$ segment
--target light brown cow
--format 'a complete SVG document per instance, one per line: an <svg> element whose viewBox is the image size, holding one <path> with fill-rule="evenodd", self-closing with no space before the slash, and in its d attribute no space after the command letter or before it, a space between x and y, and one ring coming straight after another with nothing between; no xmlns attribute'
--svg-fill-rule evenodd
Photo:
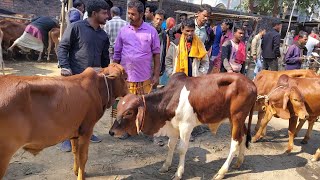
<svg viewBox="0 0 320 180"><path fill-rule="evenodd" d="M289 77L286 75L282 75L279 79L279 84L273 89L270 92L265 98L264 103L264 108L265 114L262 120L261 125L258 130L255 136L253 137L252 142L255 142L260 139L264 136L263 131L266 127L268 122L272 119L273 116L284 119L289 119L289 126L288 130L289 136L289 140L288 147L286 151L288 153L292 151L293 147L293 143L294 137L296 131L297 119L298 116L301 119L306 119L309 115L306 109L305 104L305 100L299 89L295 86L290 86L286 83L287 84L282 84L282 80L283 76Z"/></svg>
<svg viewBox="0 0 320 180"><path fill-rule="evenodd" d="M54 44L54 50L57 56L57 50L59 42L60 30L60 28L54 28L50 30L48 34L48 42L47 57L47 61L50 61L50 55L52 48L52 44Z"/></svg>
<svg viewBox="0 0 320 180"><path fill-rule="evenodd" d="M0 111L0 180L4 176L11 157L20 147L35 155L45 148L56 144L67 139L71 139L72 146L72 150L74 157L74 173L78 176L78 180L85 180L85 166L88 156L88 148L94 125L102 116L105 110L115 102L115 98L123 96L127 93L126 75L123 69L120 65L112 64L107 68L102 69L100 73L95 72L93 68L88 68L81 74L68 77L8 76L4 76L0 78L0 88L1 92Z"/></svg>
<svg viewBox="0 0 320 180"><path fill-rule="evenodd" d="M284 74L285 74L291 77L302 77L300 78L309 77L317 77L317 75L314 71L310 70L306 70L300 69L301 70L297 70L277 71L273 71L263 70L258 74L254 80L254 82L257 88L258 96L264 96L268 94L276 85L280 76ZM257 123L255 127L255 131L258 131L261 121L263 118L265 113L262 109L262 106L264 106L264 99L262 99L256 103L255 110L258 111L258 119ZM266 129L265 128L262 134L265 135L266 131Z"/></svg>
<svg viewBox="0 0 320 180"><path fill-rule="evenodd" d="M256 100L256 88L252 81L251 81L241 74L231 73L212 74L199 77L188 77L183 73L176 73L171 77L167 86L160 91L145 96L129 95L125 96L118 104L118 111L117 118L109 132L111 136L121 136L127 133L131 135L136 135L140 132L148 135L163 136L168 136L169 140L168 145L169 149L168 156L159 172L166 172L171 165L175 147L180 137L180 142L178 150L180 157L178 168L174 179L181 179L184 172L185 157L188 147L190 136L193 128L201 124L207 124L214 134L224 119L229 119L231 124L231 146L229 156L215 177L215 179L222 179L227 172L234 156L237 151L239 152L238 160L235 167L240 167L244 160L245 145L248 147L251 137L250 133L251 119L249 119L248 128L246 130L245 120L249 113L253 111L253 107Z"/></svg>

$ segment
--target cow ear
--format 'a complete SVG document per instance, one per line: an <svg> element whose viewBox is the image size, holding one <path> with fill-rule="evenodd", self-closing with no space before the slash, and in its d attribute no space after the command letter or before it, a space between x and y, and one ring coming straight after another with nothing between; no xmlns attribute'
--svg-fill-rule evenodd
<svg viewBox="0 0 320 180"><path fill-rule="evenodd" d="M144 107L140 107L139 106L138 111L136 118L136 124L137 132L139 133L141 129L140 129L142 121L144 117Z"/></svg>
<svg viewBox="0 0 320 180"><path fill-rule="evenodd" d="M290 92L286 92L283 97L283 110L286 110L287 108L287 106L289 99Z"/></svg>

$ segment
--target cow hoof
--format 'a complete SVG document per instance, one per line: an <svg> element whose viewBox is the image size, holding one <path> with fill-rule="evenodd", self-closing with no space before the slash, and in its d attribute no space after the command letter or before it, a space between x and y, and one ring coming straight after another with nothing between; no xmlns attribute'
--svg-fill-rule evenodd
<svg viewBox="0 0 320 180"><path fill-rule="evenodd" d="M78 171L74 171L74 173L77 177L78 175Z"/></svg>
<svg viewBox="0 0 320 180"><path fill-rule="evenodd" d="M224 178L224 174L216 174L214 178L216 180L220 180Z"/></svg>
<svg viewBox="0 0 320 180"><path fill-rule="evenodd" d="M284 152L288 154L289 153L291 153L292 149L288 149Z"/></svg>
<svg viewBox="0 0 320 180"><path fill-rule="evenodd" d="M169 168L164 166L159 170L159 173L164 173L168 172Z"/></svg>
<svg viewBox="0 0 320 180"><path fill-rule="evenodd" d="M256 143L260 138L253 137L251 141L252 143Z"/></svg>
<svg viewBox="0 0 320 180"><path fill-rule="evenodd" d="M175 175L170 179L175 180L181 180L181 177L180 177L176 175Z"/></svg>
<svg viewBox="0 0 320 180"><path fill-rule="evenodd" d="M238 162L231 167L234 169L239 169L241 167L242 163L240 162Z"/></svg>

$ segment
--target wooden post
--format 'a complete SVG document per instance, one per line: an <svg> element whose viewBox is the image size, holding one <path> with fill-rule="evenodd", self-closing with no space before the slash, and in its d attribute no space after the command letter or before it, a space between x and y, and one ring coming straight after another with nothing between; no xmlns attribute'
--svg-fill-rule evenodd
<svg viewBox="0 0 320 180"><path fill-rule="evenodd" d="M61 5L61 13L60 22L61 20L60 24L61 22L60 27L60 34L59 38L61 41L62 37L65 27L65 2L63 1Z"/></svg>

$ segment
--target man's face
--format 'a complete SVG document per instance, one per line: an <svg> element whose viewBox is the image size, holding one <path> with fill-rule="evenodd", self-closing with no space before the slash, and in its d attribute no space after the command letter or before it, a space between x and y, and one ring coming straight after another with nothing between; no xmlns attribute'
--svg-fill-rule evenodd
<svg viewBox="0 0 320 180"><path fill-rule="evenodd" d="M186 26L183 28L182 27L182 32L187 39L192 38L194 35L195 28Z"/></svg>
<svg viewBox="0 0 320 180"><path fill-rule="evenodd" d="M145 10L145 16L147 20L154 20L152 19L153 17L153 13L150 12L150 8L148 6Z"/></svg>
<svg viewBox="0 0 320 180"><path fill-rule="evenodd" d="M243 29L246 30L247 30L248 24L249 23L244 22L243 25Z"/></svg>
<svg viewBox="0 0 320 180"><path fill-rule="evenodd" d="M236 39L240 41L243 39L244 35L244 31L239 29L234 33L235 40Z"/></svg>
<svg viewBox="0 0 320 180"><path fill-rule="evenodd" d="M139 13L137 9L138 8L129 8L128 11L128 15L129 21L131 25L138 25L138 24L142 18L143 14L144 13Z"/></svg>
<svg viewBox="0 0 320 180"><path fill-rule="evenodd" d="M180 16L180 22L184 21L188 18L186 16Z"/></svg>
<svg viewBox="0 0 320 180"><path fill-rule="evenodd" d="M153 24L155 28L160 28L163 22L164 18L164 16L162 15L156 14L153 20Z"/></svg>
<svg viewBox="0 0 320 180"><path fill-rule="evenodd" d="M84 4L81 4L81 6L78 6L77 9L83 13L85 10Z"/></svg>
<svg viewBox="0 0 320 180"><path fill-rule="evenodd" d="M229 25L225 24L227 23L222 23L221 26L223 32L225 32L229 29Z"/></svg>
<svg viewBox="0 0 320 180"><path fill-rule="evenodd" d="M107 19L108 21L109 15L108 10L106 10L102 9L98 12L93 11L92 16L99 24L104 24L102 25L106 24Z"/></svg>
<svg viewBox="0 0 320 180"><path fill-rule="evenodd" d="M303 37L299 39L300 43L300 44L305 46L308 40L308 37L307 36L303 36Z"/></svg>
<svg viewBox="0 0 320 180"><path fill-rule="evenodd" d="M279 33L282 28L282 24L278 24L280 25L276 25L275 28Z"/></svg>
<svg viewBox="0 0 320 180"><path fill-rule="evenodd" d="M202 23L200 24L203 25L208 21L208 18L210 14L209 15L208 11L205 10L201 12L198 12L197 17L198 21Z"/></svg>
<svg viewBox="0 0 320 180"><path fill-rule="evenodd" d="M261 31L261 35L264 36L266 34L266 30L262 30L264 31Z"/></svg>

